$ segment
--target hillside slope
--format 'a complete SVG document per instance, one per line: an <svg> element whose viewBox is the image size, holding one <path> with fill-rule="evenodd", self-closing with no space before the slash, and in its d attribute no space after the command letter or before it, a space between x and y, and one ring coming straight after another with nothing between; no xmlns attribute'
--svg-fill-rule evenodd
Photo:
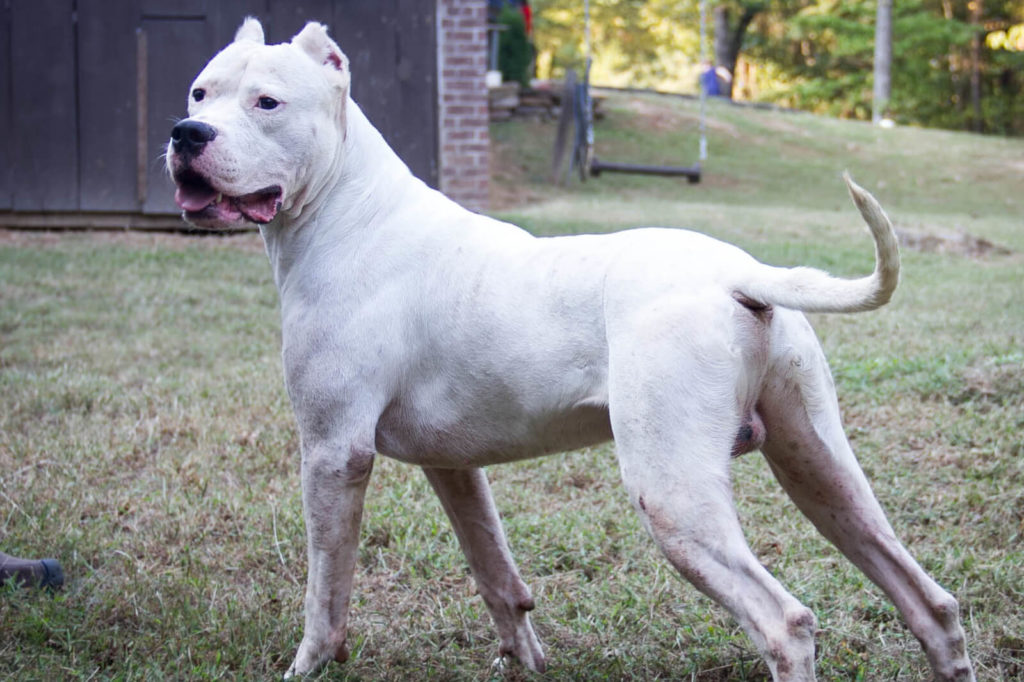
<svg viewBox="0 0 1024 682"><path fill-rule="evenodd" d="M862 122L832 119L799 112L742 107L723 101L710 101L707 108L708 159L701 184L689 186L684 180L607 174L582 184L574 175L557 187L549 181L555 125L552 121L512 121L491 125L494 212L511 217L519 215L547 232L545 215L559 216L569 201L578 228L600 230L652 222L714 230L731 216L720 209L731 206L735 215L774 213L780 210L846 212L849 204L839 176L848 169L858 182L875 193L896 220L909 229L934 233L964 232L1024 251L1024 140L915 128L881 129ZM604 108L608 115L596 124L596 153L602 160L688 166L698 161L698 101L678 97L610 92Z"/></svg>

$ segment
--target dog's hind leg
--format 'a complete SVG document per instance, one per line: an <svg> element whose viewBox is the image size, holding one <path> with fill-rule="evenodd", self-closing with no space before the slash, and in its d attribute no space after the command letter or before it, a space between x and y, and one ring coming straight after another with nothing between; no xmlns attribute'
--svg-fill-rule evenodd
<svg viewBox="0 0 1024 682"><path fill-rule="evenodd" d="M855 458L842 429L834 388L823 353L805 318L795 313L781 310L774 323L773 359L759 407L768 435L762 449L782 487L822 533L891 598L926 651L936 681L966 681L975 679L966 651L965 635L959 620L957 602L922 570L896 537Z"/></svg>
<svg viewBox="0 0 1024 682"><path fill-rule="evenodd" d="M482 469L446 469L424 468L424 472L433 487L453 525L461 547L468 561L481 595L491 615L500 636L500 654L514 657L533 672L544 672L546 659L527 615L535 606L529 589L520 577L510 552L485 473Z"/></svg>
<svg viewBox="0 0 1024 682"><path fill-rule="evenodd" d="M742 411L737 392L745 367L736 354L737 337L719 308L710 312L700 303L679 311L690 319L721 320L723 324L704 324L702 334L687 334L687 322L676 326L656 315L646 320L633 316L621 344L613 338L610 349L609 408L622 475L630 500L662 552L684 577L728 610L749 635L777 681L813 681L815 617L802 605L758 562L744 539L733 501L728 468Z"/></svg>

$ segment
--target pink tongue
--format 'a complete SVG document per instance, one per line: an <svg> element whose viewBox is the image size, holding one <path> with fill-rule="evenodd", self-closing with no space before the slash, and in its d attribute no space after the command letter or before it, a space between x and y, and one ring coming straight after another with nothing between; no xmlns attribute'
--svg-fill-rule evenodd
<svg viewBox="0 0 1024 682"><path fill-rule="evenodd" d="M196 212L201 211L215 201L217 197L217 192L211 189L208 190L195 188L194 187L178 187L175 193L175 200L179 207L188 212Z"/></svg>

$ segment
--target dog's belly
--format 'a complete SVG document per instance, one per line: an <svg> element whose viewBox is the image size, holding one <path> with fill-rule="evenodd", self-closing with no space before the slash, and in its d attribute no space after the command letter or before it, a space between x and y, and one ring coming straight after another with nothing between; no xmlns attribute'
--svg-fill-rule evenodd
<svg viewBox="0 0 1024 682"><path fill-rule="evenodd" d="M607 405L582 403L567 410L541 415L507 414L502 417L485 413L463 414L458 419L442 422L436 419L422 419L423 414L399 404L390 405L379 420L376 432L376 446L380 453L401 461L422 466L449 468L475 467L508 462L594 445L612 439L612 432Z"/></svg>

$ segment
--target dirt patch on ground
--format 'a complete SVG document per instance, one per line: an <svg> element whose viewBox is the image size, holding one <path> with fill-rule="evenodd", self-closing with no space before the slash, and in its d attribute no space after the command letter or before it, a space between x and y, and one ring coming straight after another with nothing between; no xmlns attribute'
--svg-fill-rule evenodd
<svg viewBox="0 0 1024 682"><path fill-rule="evenodd" d="M1016 363L1008 362L1001 364L967 368L963 373L964 388L959 394L953 397L953 402L957 404L967 402L986 402L996 404L1015 405L1024 404L1024 366Z"/></svg>
<svg viewBox="0 0 1024 682"><path fill-rule="evenodd" d="M899 229L897 234L901 248L928 253L940 253L958 255L973 258L982 258L1001 255L1009 255L1014 252L1007 247L997 244L986 239L974 236L962 231L952 232L933 232Z"/></svg>
<svg viewBox="0 0 1024 682"><path fill-rule="evenodd" d="M490 158L491 172L491 181L489 185L489 203L488 210L499 211L515 207L519 207L540 201L545 198L542 194L530 186L527 169L517 165L511 159L513 154L500 146L496 145L492 147Z"/></svg>
<svg viewBox="0 0 1024 682"><path fill-rule="evenodd" d="M642 99L629 99L623 108L642 119L644 129L648 131L669 132L697 124L697 118L687 113L673 109Z"/></svg>
<svg viewBox="0 0 1024 682"><path fill-rule="evenodd" d="M626 99L623 109L640 118L644 130L659 132L671 132L690 127L698 127L700 121L699 112L683 111L661 103L641 98ZM709 129L725 133L734 137L738 134L737 127L708 114L705 118L705 123Z"/></svg>
<svg viewBox="0 0 1024 682"><path fill-rule="evenodd" d="M522 206L541 201L548 197L533 183L533 177L539 172L539 168L531 169L521 160L513 144L497 140L492 137L489 162L490 166L489 201L489 210L496 211ZM566 152L565 166L568 166L572 140ZM551 174L550 168L551 160L549 156L544 172ZM537 132L549 133L546 128ZM550 132L552 139L554 134L552 125Z"/></svg>

